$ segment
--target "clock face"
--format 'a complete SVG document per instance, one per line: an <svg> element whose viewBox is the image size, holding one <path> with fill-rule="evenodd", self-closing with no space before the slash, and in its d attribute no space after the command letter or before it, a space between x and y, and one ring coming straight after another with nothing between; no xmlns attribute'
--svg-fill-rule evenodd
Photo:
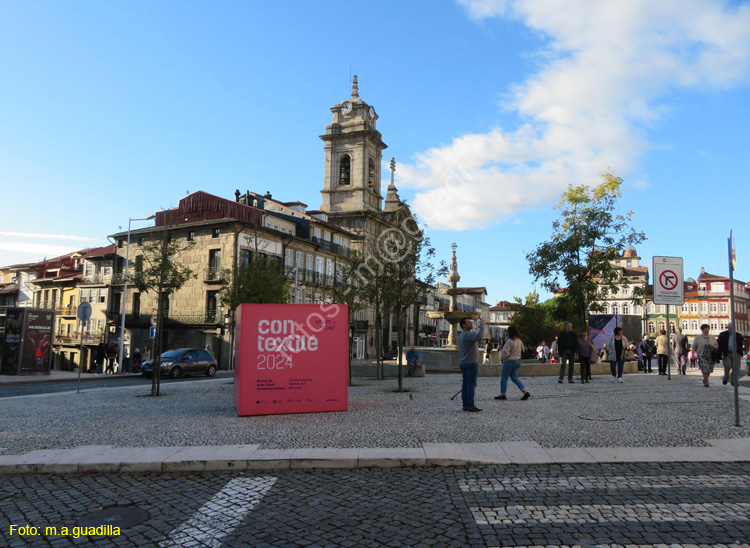
<svg viewBox="0 0 750 548"><path fill-rule="evenodd" d="M341 110L343 114L349 114L352 110L352 103L348 101L345 101L341 106Z"/></svg>
<svg viewBox="0 0 750 548"><path fill-rule="evenodd" d="M375 115L375 111L373 107L371 105L369 109L369 114L372 120L373 119L374 121Z"/></svg>

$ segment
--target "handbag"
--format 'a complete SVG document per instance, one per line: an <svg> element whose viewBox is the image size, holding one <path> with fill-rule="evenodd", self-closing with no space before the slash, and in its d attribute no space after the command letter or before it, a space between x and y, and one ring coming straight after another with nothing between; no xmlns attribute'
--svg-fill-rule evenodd
<svg viewBox="0 0 750 548"><path fill-rule="evenodd" d="M590 364L598 364L599 362L599 354L596 352L592 352L590 359Z"/></svg>
<svg viewBox="0 0 750 548"><path fill-rule="evenodd" d="M711 358L714 363L718 363L722 361L723 356L721 351L717 346L716 348L712 348L711 353Z"/></svg>

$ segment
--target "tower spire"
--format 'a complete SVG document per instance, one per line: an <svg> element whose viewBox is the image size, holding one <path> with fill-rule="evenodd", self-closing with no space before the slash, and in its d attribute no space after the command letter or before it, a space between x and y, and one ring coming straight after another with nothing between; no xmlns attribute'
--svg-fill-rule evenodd
<svg viewBox="0 0 750 548"><path fill-rule="evenodd" d="M358 79L356 73L353 77L352 94L352 99L356 99L359 98L358 87Z"/></svg>

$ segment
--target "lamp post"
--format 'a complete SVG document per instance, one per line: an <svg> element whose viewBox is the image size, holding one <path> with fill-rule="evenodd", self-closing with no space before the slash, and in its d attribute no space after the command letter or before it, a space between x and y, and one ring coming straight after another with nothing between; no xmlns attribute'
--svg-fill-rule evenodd
<svg viewBox="0 0 750 548"><path fill-rule="evenodd" d="M144 218L129 218L127 235L126 252L124 273L123 280L123 293L121 317L120 336L118 352L119 360L119 373L124 374L123 362L124 362L123 350L124 344L125 322L127 295L127 280L129 261L129 250L131 227L131 222L134 220L150 220L155 218L155 215L150 215Z"/></svg>

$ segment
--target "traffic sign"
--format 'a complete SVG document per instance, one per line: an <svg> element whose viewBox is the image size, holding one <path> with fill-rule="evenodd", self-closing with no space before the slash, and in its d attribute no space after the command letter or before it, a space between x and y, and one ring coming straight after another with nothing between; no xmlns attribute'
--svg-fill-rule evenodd
<svg viewBox="0 0 750 548"><path fill-rule="evenodd" d="M87 322L90 317L92 312L92 308L89 302L83 302L78 305L77 311L77 315L78 319L82 322Z"/></svg>
<svg viewBox="0 0 750 548"><path fill-rule="evenodd" d="M654 277L653 292L653 303L660 305L682 305L684 301L683 268L683 258L673 257L653 256L653 273Z"/></svg>
<svg viewBox="0 0 750 548"><path fill-rule="evenodd" d="M432 341L436 341L438 337L437 333L431 333L429 336Z"/></svg>
<svg viewBox="0 0 750 548"><path fill-rule="evenodd" d="M157 324L157 316L155 315L151 317L151 326L155 327Z"/></svg>
<svg viewBox="0 0 750 548"><path fill-rule="evenodd" d="M155 326L151 326L149 330L149 338L151 339L155 339L156 335L156 328Z"/></svg>

